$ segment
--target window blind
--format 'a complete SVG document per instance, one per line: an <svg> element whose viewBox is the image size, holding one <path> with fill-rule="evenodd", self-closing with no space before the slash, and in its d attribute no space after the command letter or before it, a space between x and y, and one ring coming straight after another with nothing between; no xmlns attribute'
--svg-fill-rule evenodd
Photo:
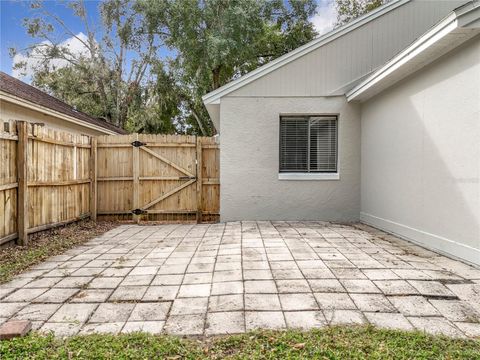
<svg viewBox="0 0 480 360"><path fill-rule="evenodd" d="M280 172L304 172L327 173L337 172L337 126L338 122L336 116L302 116L300 117L286 116L280 118Z"/></svg>

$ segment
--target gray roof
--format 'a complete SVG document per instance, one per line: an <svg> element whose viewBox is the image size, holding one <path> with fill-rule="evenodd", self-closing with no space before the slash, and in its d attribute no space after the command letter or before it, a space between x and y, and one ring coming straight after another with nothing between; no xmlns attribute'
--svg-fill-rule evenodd
<svg viewBox="0 0 480 360"><path fill-rule="evenodd" d="M40 90L17 79L3 72L0 72L0 90L19 98L75 118L81 121L101 127L120 134L126 134L126 131L101 119L95 118L75 109L71 106L60 100Z"/></svg>

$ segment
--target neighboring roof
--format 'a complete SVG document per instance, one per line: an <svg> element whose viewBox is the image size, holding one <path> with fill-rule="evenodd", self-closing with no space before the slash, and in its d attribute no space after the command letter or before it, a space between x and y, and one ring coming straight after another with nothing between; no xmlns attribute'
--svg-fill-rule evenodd
<svg viewBox="0 0 480 360"><path fill-rule="evenodd" d="M0 72L0 91L8 94L27 102L32 103L76 119L88 127L98 128L99 127L107 130L108 133L126 134L126 131L103 120L92 117L82 112L76 110L71 106L56 98L3 72Z"/></svg>
<svg viewBox="0 0 480 360"><path fill-rule="evenodd" d="M471 1L455 10L420 37L409 46L372 74L346 94L348 101L356 100L361 101L367 100L377 94L425 66L480 33L480 3L476 1Z"/></svg>
<svg viewBox="0 0 480 360"><path fill-rule="evenodd" d="M204 104L218 104L221 97L226 95L279 68L330 42L347 33L352 31L365 24L411 1L412 0L392 0L386 4L336 29L323 35L300 47L270 62L207 94L202 97Z"/></svg>

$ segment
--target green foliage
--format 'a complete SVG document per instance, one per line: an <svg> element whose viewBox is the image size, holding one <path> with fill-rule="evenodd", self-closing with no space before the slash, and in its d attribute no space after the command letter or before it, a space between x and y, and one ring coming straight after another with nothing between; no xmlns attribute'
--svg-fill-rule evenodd
<svg viewBox="0 0 480 360"><path fill-rule="evenodd" d="M43 6L42 2L32 2L31 7L32 15L23 21L28 34L36 40L41 40L23 51L27 57L36 58L36 63L32 80L33 84L72 105L78 110L102 118L118 126L125 127L129 114L133 114L133 109L143 109L146 100L144 86L151 67L157 60L157 51L161 43L161 37L142 24L142 15L136 10L131 0L106 0L99 3L99 10L102 22L100 27L90 23L83 0L76 0L65 3L84 25L81 33L74 32L63 19ZM25 70L28 64L25 62L14 65L18 68ZM76 45L72 48L71 44L64 42L65 38L73 39Z"/></svg>
<svg viewBox="0 0 480 360"><path fill-rule="evenodd" d="M347 23L362 15L371 11L387 2L389 0L336 0L337 18L337 26L339 26Z"/></svg>
<svg viewBox="0 0 480 360"><path fill-rule="evenodd" d="M0 359L6 359L169 359L307 359L394 359L464 359L475 360L480 359L480 341L448 338L441 336L432 336L419 332L405 332L389 330L381 330L368 326L366 327L330 327L303 332L294 330L284 331L258 331L245 334L200 340L188 339L164 335L158 336L141 333L114 335L97 335L79 336L63 339L33 334L23 338L0 342Z"/></svg>
<svg viewBox="0 0 480 360"><path fill-rule="evenodd" d="M39 69L34 75L32 82L33 85L61 99L78 110L95 117L101 118L106 116L96 84L91 81L93 75L91 69L87 66L80 65L73 67L63 67L52 71L47 68Z"/></svg>
<svg viewBox="0 0 480 360"><path fill-rule="evenodd" d="M144 91L135 108L131 108L128 117L128 121L126 125L126 129L131 132L148 133L156 133L173 134L180 130L181 122L181 90L177 85L172 75L165 70L159 61L152 70L156 81L151 81L145 86Z"/></svg>
<svg viewBox="0 0 480 360"><path fill-rule="evenodd" d="M33 78L34 85L65 101L81 111L106 120L131 131L172 133L177 132L207 135L212 135L215 131L201 99L203 95L313 39L316 34L309 19L315 12L316 0L136 0L106 0L99 3L102 22L100 27L91 25L83 0L76 0L65 3L83 23L83 35L77 34L56 14L48 12L40 1L32 3L33 16L25 19L24 24L28 34L41 42L25 50L26 54L39 59ZM55 43L50 39L59 34L76 39L82 45L83 51L74 51L60 41ZM15 66L26 69L27 63L22 62ZM163 50L168 49L168 58ZM58 67L58 60L64 65Z"/></svg>
<svg viewBox="0 0 480 360"><path fill-rule="evenodd" d="M287 52L313 39L316 33L308 19L315 13L316 4L314 0L292 0L287 3L280 0L222 0L200 1L191 0L179 1L163 1L139 0L138 7L145 14L147 23L161 34L168 34L165 39L167 45L177 53L171 68L181 85L185 100L184 105L191 115L185 120L200 133L212 134L214 130L201 101L201 96Z"/></svg>

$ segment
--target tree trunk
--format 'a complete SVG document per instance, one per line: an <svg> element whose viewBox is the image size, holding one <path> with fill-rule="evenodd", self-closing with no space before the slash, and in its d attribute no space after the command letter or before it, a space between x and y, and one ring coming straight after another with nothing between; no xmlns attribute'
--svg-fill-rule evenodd
<svg viewBox="0 0 480 360"><path fill-rule="evenodd" d="M200 119L196 113L192 108L191 110L192 114L196 120L201 132L202 136L207 136L207 134Z"/></svg>
<svg viewBox="0 0 480 360"><path fill-rule="evenodd" d="M215 90L219 88L220 86L220 73L221 67L218 67L212 70L213 80L213 90Z"/></svg>

